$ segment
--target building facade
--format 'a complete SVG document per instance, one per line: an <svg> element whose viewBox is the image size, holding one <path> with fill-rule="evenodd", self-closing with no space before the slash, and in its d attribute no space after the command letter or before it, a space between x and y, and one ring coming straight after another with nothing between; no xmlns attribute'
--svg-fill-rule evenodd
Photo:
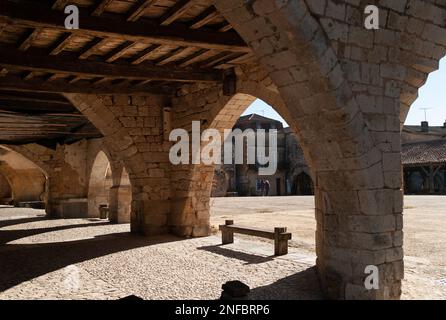
<svg viewBox="0 0 446 320"><path fill-rule="evenodd" d="M269 176L260 176L257 165L217 165L213 184L212 197L237 196L261 196L260 180L268 180L271 187L269 195L274 196L305 195L314 195L313 182L309 168L305 160L303 151L296 136L290 128L283 128L282 122L255 114L240 117L233 129L251 129L255 130L262 129L268 130L273 129L278 129L278 168L276 174ZM440 127L430 126L426 121L419 126L404 126L401 139L402 143L402 159L404 174L404 188L405 194L446 194L446 123Z"/></svg>
<svg viewBox="0 0 446 320"><path fill-rule="evenodd" d="M404 190L406 194L446 194L446 123L441 127L431 127L427 122L423 122L421 126L406 126L403 131L402 140L402 159L404 171Z"/></svg>
<svg viewBox="0 0 446 320"><path fill-rule="evenodd" d="M262 196L261 180L268 180L270 185L269 195L274 196L297 195L310 195L314 194L313 185L308 166L305 161L303 151L298 142L296 135L292 132L290 128L283 128L283 124L279 121L255 114L251 114L242 117L238 120L233 129L239 129L243 131L249 129L256 131L262 129L267 132L272 129L277 129L277 143L278 161L277 170L274 175L266 176L259 175L259 165L240 164L228 165L217 165L213 184L212 197L235 196ZM268 140L265 145L268 147Z"/></svg>

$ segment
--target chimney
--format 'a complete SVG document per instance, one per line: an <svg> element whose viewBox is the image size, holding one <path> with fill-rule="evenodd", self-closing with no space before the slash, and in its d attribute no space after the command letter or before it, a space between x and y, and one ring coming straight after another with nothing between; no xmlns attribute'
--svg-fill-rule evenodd
<svg viewBox="0 0 446 320"><path fill-rule="evenodd" d="M429 123L427 121L423 121L422 123L421 121L421 132L423 132L428 133L429 131Z"/></svg>

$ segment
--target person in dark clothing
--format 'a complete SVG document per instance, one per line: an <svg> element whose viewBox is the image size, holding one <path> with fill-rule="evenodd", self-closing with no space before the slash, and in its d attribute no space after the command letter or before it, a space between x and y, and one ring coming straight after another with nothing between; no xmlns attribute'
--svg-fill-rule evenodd
<svg viewBox="0 0 446 320"><path fill-rule="evenodd" d="M259 185L260 183L259 187L260 191L260 195L263 196L264 196L265 184L263 179L261 179Z"/></svg>
<svg viewBox="0 0 446 320"><path fill-rule="evenodd" d="M269 195L270 185L270 184L269 180L265 180L264 185L265 192L265 196L268 196Z"/></svg>

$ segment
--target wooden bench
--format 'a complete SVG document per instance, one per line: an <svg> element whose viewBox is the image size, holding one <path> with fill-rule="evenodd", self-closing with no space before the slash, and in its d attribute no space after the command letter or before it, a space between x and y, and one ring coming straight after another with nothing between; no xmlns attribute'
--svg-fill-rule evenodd
<svg viewBox="0 0 446 320"><path fill-rule="evenodd" d="M241 226L235 225L233 220L226 220L224 225L220 225L219 229L222 233L222 241L223 245L233 243L234 241L234 233L236 233L259 237L274 240L275 250L275 256L280 256L288 254L288 242L292 237L291 233L287 233L287 228L276 228L272 231L254 228L249 228Z"/></svg>

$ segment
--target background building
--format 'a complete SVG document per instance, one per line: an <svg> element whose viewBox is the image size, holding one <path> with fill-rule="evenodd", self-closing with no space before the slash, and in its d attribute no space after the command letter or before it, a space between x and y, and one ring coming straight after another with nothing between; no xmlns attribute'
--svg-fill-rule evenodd
<svg viewBox="0 0 446 320"><path fill-rule="evenodd" d="M240 118L234 127L242 130L251 129L255 130L262 129L268 130L273 129L278 129L278 170L274 176L259 176L259 165L217 165L213 184L212 197L237 196L260 196L259 183L260 179L269 180L271 188L270 196L301 195L314 195L313 183L308 166L296 135L288 128L284 128L280 121L254 114L250 114ZM432 127L425 121L419 126L405 126L402 133L402 159L404 171L405 194L446 194L446 124L440 127Z"/></svg>
<svg viewBox="0 0 446 320"><path fill-rule="evenodd" d="M441 127L430 127L427 122L423 122L420 126L405 126L403 131L402 140L402 159L404 170L404 185L406 194L446 194L446 123Z"/></svg>
<svg viewBox="0 0 446 320"><path fill-rule="evenodd" d="M273 196L296 195L309 195L313 194L313 186L308 167L304 159L303 151L300 147L296 135L288 128L284 128L281 122L276 120L255 114L242 116L237 122L233 129L240 129L243 131L247 129L251 129L255 131L259 129L269 130L274 129L278 130L277 144L278 160L278 165L276 174L269 176L263 176L259 175L259 164L251 165L246 164L240 165L217 165L213 185L212 196L216 197L229 196L261 196L260 180L268 180L270 184L270 190L269 195ZM268 147L268 140L265 146Z"/></svg>

